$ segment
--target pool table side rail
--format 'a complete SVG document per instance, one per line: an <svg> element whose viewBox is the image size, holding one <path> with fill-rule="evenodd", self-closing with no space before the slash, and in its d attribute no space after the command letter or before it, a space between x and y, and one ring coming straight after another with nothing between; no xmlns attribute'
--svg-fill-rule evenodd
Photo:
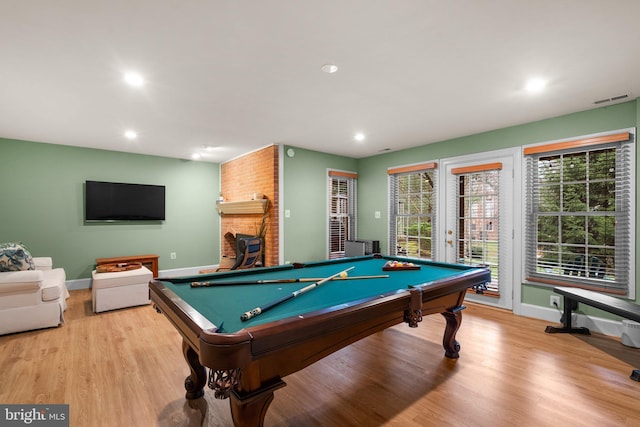
<svg viewBox="0 0 640 427"><path fill-rule="evenodd" d="M201 353L201 337L204 332L215 334L219 341L218 350L213 361L221 369L231 369L241 366L246 366L251 360L247 356L250 351L252 337L245 329L233 334L214 333L217 327L162 283L156 280L152 280L149 285L150 298L153 302L157 310L163 313L179 332L183 338L196 352ZM241 351L244 347L248 347Z"/></svg>
<svg viewBox="0 0 640 427"><path fill-rule="evenodd" d="M446 311L460 305L468 288L488 280L490 273L486 270L475 269L464 273L461 280L461 274L451 278L440 279L430 283L358 300L346 304L342 304L307 313L302 318L294 316L248 328L253 338L252 350L255 356L266 353L273 348L280 348L291 342L297 342L309 337L311 333L324 333L349 326L367 319L362 319L374 311L378 317L384 313L389 314L394 319L383 322L385 326L378 330L385 329L390 326L401 323L405 320L405 312L421 308L427 314ZM452 297L450 305L433 307L430 302L457 293L462 293L460 300ZM421 307L412 307L411 294L416 291L420 293ZM212 344L217 340L205 330L201 337L205 341ZM269 337L268 341L262 342L261 337ZM371 309L379 305L377 310Z"/></svg>
<svg viewBox="0 0 640 427"><path fill-rule="evenodd" d="M466 289L479 284L489 283L491 280L491 274L489 268L474 268L457 274L455 277L451 278L450 277L429 281L422 283L411 285L408 288L414 288L429 292L427 293L434 298L447 293L447 287L452 280L460 281L461 280Z"/></svg>
<svg viewBox="0 0 640 427"><path fill-rule="evenodd" d="M252 337L251 350L251 358L260 379L253 378L253 383L270 383L300 370L345 347L373 334L407 321L407 315L415 309L421 309L424 315L439 313L456 313L461 309L465 294L470 282L449 287L448 293L437 296L427 295L419 289L405 290L381 297L364 300L345 308L336 309L332 308L306 314L304 318L289 318L260 325L250 328ZM218 337L204 330L200 337L200 360L203 365L216 368L220 349ZM447 357L457 357L457 352L447 337L455 336L455 328L444 334L443 343ZM252 380L243 377L248 383L252 383ZM237 351L247 351L245 347Z"/></svg>
<svg viewBox="0 0 640 427"><path fill-rule="evenodd" d="M253 360L259 367L261 381L274 381L301 370L331 354L375 333L403 322L405 312L408 308L409 298L393 295L353 306L348 309L322 314L307 318L300 322L280 321L273 325L252 331L253 338L252 347ZM216 350L203 342L201 360L207 364L210 350ZM420 293L416 289L413 293Z"/></svg>
<svg viewBox="0 0 640 427"><path fill-rule="evenodd" d="M386 305L395 320L392 324L402 323L404 309L408 309L407 290L400 290L384 295L360 299L346 304L342 304L306 313L302 316L294 316L251 327L250 332L253 338L252 352L256 358L275 349L279 349L293 343L311 339L315 336L324 334L350 327L363 320L362 316L367 317L371 307ZM378 316L382 315L387 310L379 310ZM201 338L207 341L207 334L203 334Z"/></svg>

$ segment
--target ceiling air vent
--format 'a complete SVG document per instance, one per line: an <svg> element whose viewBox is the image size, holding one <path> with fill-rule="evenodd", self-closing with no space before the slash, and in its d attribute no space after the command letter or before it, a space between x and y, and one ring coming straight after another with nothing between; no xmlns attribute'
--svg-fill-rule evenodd
<svg viewBox="0 0 640 427"><path fill-rule="evenodd" d="M627 94L623 94L625 95L620 95L612 97L594 101L593 103L597 105L609 102L617 101L623 99L627 98L630 96Z"/></svg>
<svg viewBox="0 0 640 427"><path fill-rule="evenodd" d="M611 101L616 101L622 99L628 98L628 96L629 95L626 94L617 96L611 98Z"/></svg>

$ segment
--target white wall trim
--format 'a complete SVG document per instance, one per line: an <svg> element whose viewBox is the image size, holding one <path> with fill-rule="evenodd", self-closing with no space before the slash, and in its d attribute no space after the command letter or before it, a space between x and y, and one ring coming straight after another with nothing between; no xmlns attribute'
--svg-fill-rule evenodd
<svg viewBox="0 0 640 427"><path fill-rule="evenodd" d="M83 289L87 289L91 288L91 278L82 278L84 279L68 280L65 282L66 286L69 291Z"/></svg>
<svg viewBox="0 0 640 427"><path fill-rule="evenodd" d="M219 264L211 265L179 268L167 270L159 270L159 277L176 277L185 276L198 275L200 270L209 269L216 269L219 267Z"/></svg>
<svg viewBox="0 0 640 427"><path fill-rule="evenodd" d="M278 264L281 265L285 263L285 249L284 245L285 233L285 214L284 216L285 209L284 182L285 178L284 173L285 151L287 147L284 145L276 144L278 151L278 200L274 200L274 203L277 203L278 207Z"/></svg>

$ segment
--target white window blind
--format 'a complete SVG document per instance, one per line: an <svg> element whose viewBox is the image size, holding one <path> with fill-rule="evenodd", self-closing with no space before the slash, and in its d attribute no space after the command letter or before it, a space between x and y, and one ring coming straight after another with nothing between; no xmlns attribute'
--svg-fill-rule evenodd
<svg viewBox="0 0 640 427"><path fill-rule="evenodd" d="M355 240L356 234L356 192L357 174L349 172L330 170L328 174L329 226L328 232L329 240L328 244L329 250L329 259L340 258L345 256L345 240Z"/></svg>
<svg viewBox="0 0 640 427"><path fill-rule="evenodd" d="M405 256L429 259L435 259L435 241L436 223L435 219L436 205L436 163L426 163L422 164L388 169L389 183L390 218L389 231L389 253L393 255Z"/></svg>
<svg viewBox="0 0 640 427"><path fill-rule="evenodd" d="M555 285L569 285L627 295L629 289L631 264L634 260L634 244L631 234L633 207L635 203L634 179L634 134L627 132L525 148L527 179L526 275L528 280Z"/></svg>

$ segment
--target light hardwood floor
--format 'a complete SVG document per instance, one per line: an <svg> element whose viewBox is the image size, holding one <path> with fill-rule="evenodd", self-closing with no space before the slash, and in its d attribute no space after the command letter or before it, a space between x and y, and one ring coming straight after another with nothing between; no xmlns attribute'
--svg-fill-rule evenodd
<svg viewBox="0 0 640 427"><path fill-rule="evenodd" d="M640 350L623 346L618 339L595 334L591 336L550 335L543 332L547 322L515 316L508 312L471 304L463 313L463 321L457 337L461 344L461 358L455 361L444 358L441 342L445 319L438 315L426 317L417 329L399 325L362 340L285 379L287 386L277 391L264 422L269 426L640 426L640 383L628 379L632 369L640 367ZM72 426L231 426L228 401L214 400L212 391L207 389L205 415L185 403L183 382L188 370L181 353L181 338L165 317L149 306L125 309L97 314L92 313L90 290L71 291L65 325L57 328L0 336L0 403L68 403Z"/></svg>

